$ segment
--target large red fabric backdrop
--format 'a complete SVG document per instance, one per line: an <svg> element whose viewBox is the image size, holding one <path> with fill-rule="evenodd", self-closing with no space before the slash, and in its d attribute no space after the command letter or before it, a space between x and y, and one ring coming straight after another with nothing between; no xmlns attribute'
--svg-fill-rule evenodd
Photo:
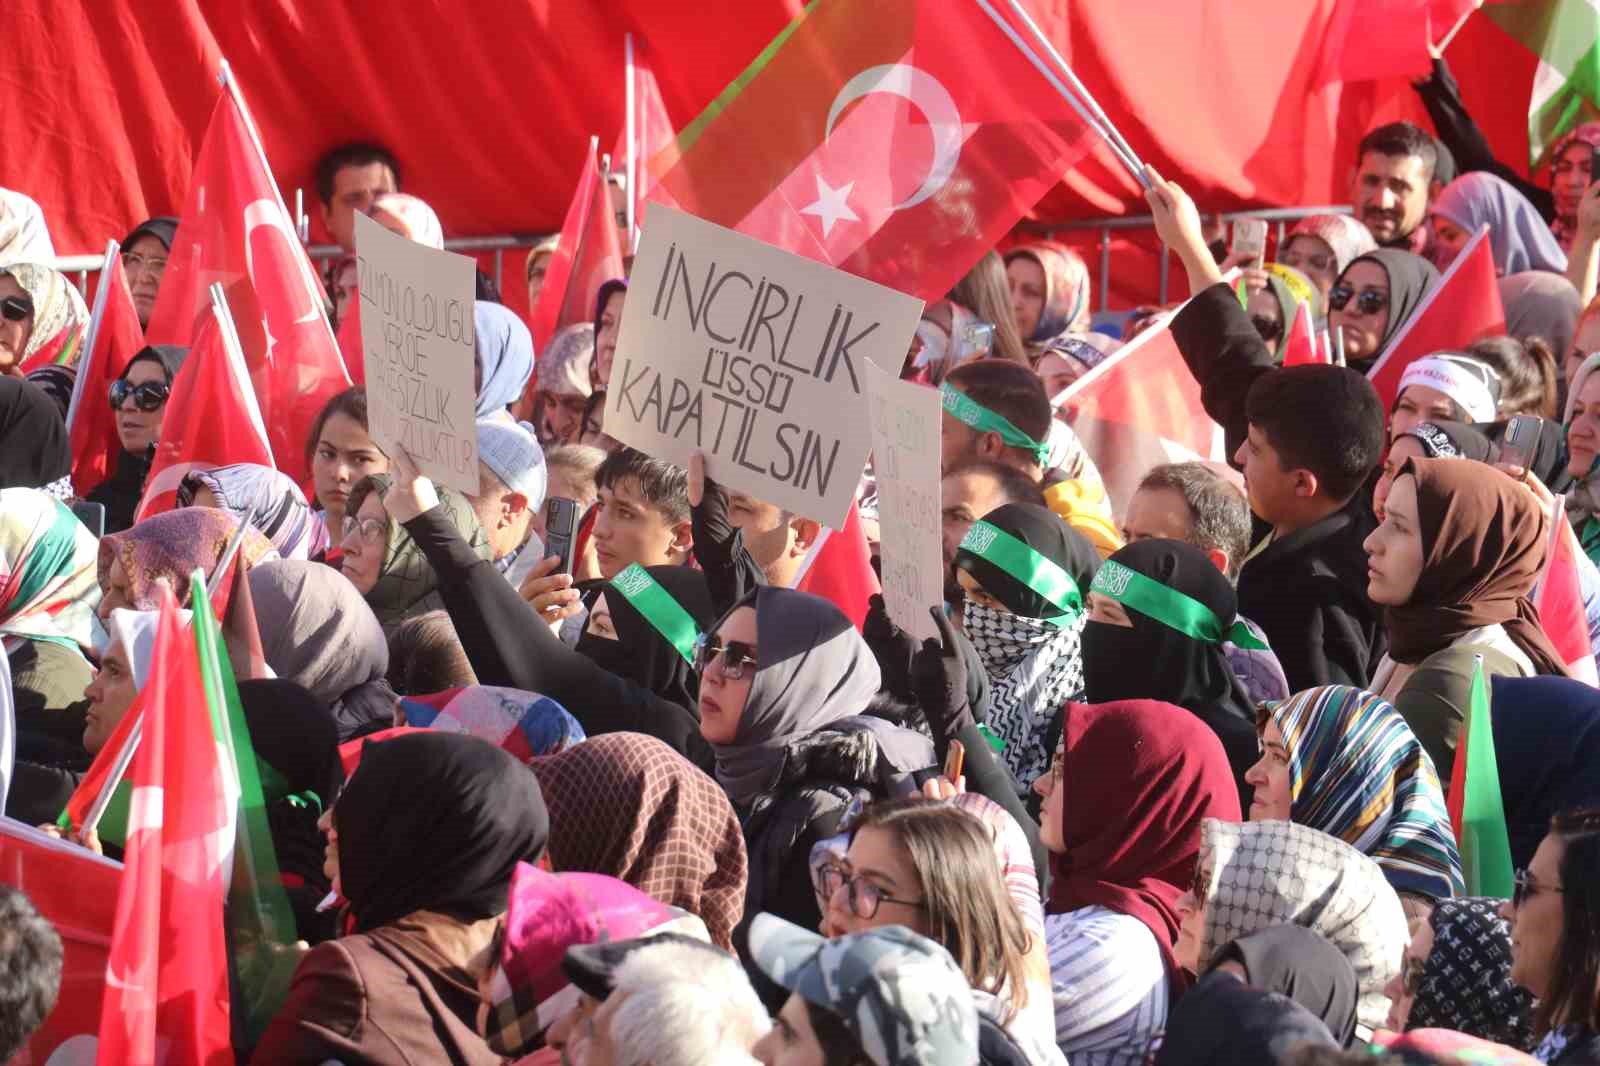
<svg viewBox="0 0 1600 1066"><path fill-rule="evenodd" d="M622 121L623 32L631 30L649 53L674 123L686 124L801 10L800 0L477 0L473 3L271 0L11 0L6 4L7 106L0 110L0 186L22 189L43 204L59 253L97 251L143 218L182 207L193 154L215 101L218 60L229 59L258 122L287 203L303 188L314 241L324 241L310 171L319 152L346 139L373 138L392 146L403 164L405 187L433 204L449 236L552 232L560 225L590 133L611 146ZM1322 84L1342 57L1329 54L1328 22L1342 0L1027 0L1033 11L1141 155L1188 186L1206 210L1343 201L1356 140L1377 121L1423 114L1406 81ZM1507 161L1526 160L1525 116L1534 59L1479 15L1449 49L1470 109ZM1136 187L1102 149L1040 202L1037 215L1052 222L1145 211ZM1123 306L1152 297L1156 267L1149 241L1119 242L1113 304ZM522 310L521 254L507 257L507 301Z"/></svg>

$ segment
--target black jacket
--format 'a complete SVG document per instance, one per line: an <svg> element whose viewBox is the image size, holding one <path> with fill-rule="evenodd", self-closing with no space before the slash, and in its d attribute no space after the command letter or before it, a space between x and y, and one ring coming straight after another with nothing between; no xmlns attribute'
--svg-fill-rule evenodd
<svg viewBox="0 0 1600 1066"><path fill-rule="evenodd" d="M1443 58L1434 58L1431 75L1415 83L1415 87L1438 132L1439 141L1449 150L1456 163L1457 176L1472 171L1487 171L1513 185L1548 222L1555 218L1555 206L1552 190L1534 183L1496 158L1482 131L1467 112L1461 98L1458 84Z"/></svg>
<svg viewBox="0 0 1600 1066"><path fill-rule="evenodd" d="M438 506L404 525L438 576L438 590L475 674L482 684L512 687L545 694L563 705L590 735L626 731L644 733L662 740L702 769L711 772L715 756L699 732L697 719L687 709L605 669L561 642L489 560L479 559Z"/></svg>
<svg viewBox="0 0 1600 1066"><path fill-rule="evenodd" d="M153 447L143 457L122 449L118 454L115 470L106 480L92 490L86 498L89 502L102 504L106 511L104 532L108 534L121 532L131 527L153 456Z"/></svg>
<svg viewBox="0 0 1600 1066"><path fill-rule="evenodd" d="M1237 584L1239 613L1257 623L1266 634L1293 692L1328 683L1365 688L1387 644L1380 610L1367 599L1367 557L1362 543L1376 525L1366 498L1359 491L1342 510L1273 542L1242 565ZM1276 369L1271 355L1231 288L1219 283L1199 293L1172 321L1172 335L1200 387L1205 410L1224 430L1230 457L1247 436L1246 395L1257 378Z"/></svg>

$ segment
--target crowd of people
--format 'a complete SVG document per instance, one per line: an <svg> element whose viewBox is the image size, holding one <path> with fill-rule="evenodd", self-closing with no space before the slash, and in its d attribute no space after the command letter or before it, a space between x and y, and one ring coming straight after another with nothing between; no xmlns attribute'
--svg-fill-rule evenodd
<svg viewBox="0 0 1600 1066"><path fill-rule="evenodd" d="M877 1066L1600 1062L1600 691L1574 677L1534 609L1559 493L1576 534L1591 653L1600 653L1600 183L1588 181L1597 124L1555 146L1552 187L1533 186L1482 155L1442 63L1422 89L1445 140L1397 122L1361 142L1349 213L1298 222L1267 263L1235 263L1182 187L1150 171L1154 224L1194 294L1170 321L1147 309L1096 324L1086 263L1063 244L1026 240L986 254L919 322L901 376L941 390L944 602L926 605L940 638L914 641L883 603L840 604L794 588L825 531L813 520L616 442L603 423L627 280L600 287L592 321L564 327L537 353L527 325L483 290L476 305L478 491L435 487L408 454L376 445L362 387L332 397L304 441L309 483L248 463L188 473L174 509L134 521L185 348L144 348L109 389L122 451L106 482L78 497L70 482L71 357L24 376L30 355L77 342L87 315L79 290L51 267L47 223L24 195L0 197L0 620L13 692L0 783L5 815L117 858L126 839L126 810L85 833L56 820L151 675L162 590L218 568L235 542L269 677L238 684L297 935L286 995L238 1053L264 1063L860 1064ZM1146 328L1170 328L1231 460L1166 462L1140 471L1122 500L1059 409L1061 391ZM1487 223L1509 333L1412 362L1389 411L1364 373L1380 358L1470 235ZM1478 898L1446 805L1479 672L1487 681L1515 890L1509 899ZM325 224L348 252L358 211L435 248L444 232L385 149L358 143L328 153L316 176ZM61 939L19 890L0 887L0 1062L53 1007ZM120 247L135 307L148 319L181 220L156 217L133 228ZM1281 365L1299 305L1341 338L1345 365ZM357 279L348 254L323 277L334 322L350 307ZM886 540L870 465L856 500L873 555ZM526 259L532 301L555 247L540 243ZM572 502L576 530L553 530L551 500ZM1506 423L1520 415L1533 443L1510 449Z"/></svg>

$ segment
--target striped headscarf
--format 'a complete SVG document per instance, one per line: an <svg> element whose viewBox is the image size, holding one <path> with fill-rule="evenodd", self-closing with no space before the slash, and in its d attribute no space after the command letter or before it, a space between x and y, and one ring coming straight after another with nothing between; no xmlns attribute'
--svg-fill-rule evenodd
<svg viewBox="0 0 1600 1066"><path fill-rule="evenodd" d="M1347 686L1326 686L1302 691L1266 711L1282 733L1289 756L1291 819L1339 838L1375 860L1395 889L1434 899L1448 898L1465 890L1459 856L1435 766L1401 715L1388 702L1373 694Z"/></svg>
<svg viewBox="0 0 1600 1066"><path fill-rule="evenodd" d="M64 503L39 490L24 488L0 489L0 628L7 650L22 639L47 641L87 652L95 646L95 610L101 596L97 578L98 542Z"/></svg>

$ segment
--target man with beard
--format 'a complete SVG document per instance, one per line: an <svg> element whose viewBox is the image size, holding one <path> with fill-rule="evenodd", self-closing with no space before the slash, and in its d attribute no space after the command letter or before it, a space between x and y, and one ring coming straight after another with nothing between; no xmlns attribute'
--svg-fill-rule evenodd
<svg viewBox="0 0 1600 1066"><path fill-rule="evenodd" d="M1431 199L1441 189L1435 179L1438 155L1435 139L1417 126L1399 121L1372 130L1360 141L1358 161L1352 184L1352 200L1355 217L1365 225L1379 245L1422 254L1427 242L1426 220Z"/></svg>

